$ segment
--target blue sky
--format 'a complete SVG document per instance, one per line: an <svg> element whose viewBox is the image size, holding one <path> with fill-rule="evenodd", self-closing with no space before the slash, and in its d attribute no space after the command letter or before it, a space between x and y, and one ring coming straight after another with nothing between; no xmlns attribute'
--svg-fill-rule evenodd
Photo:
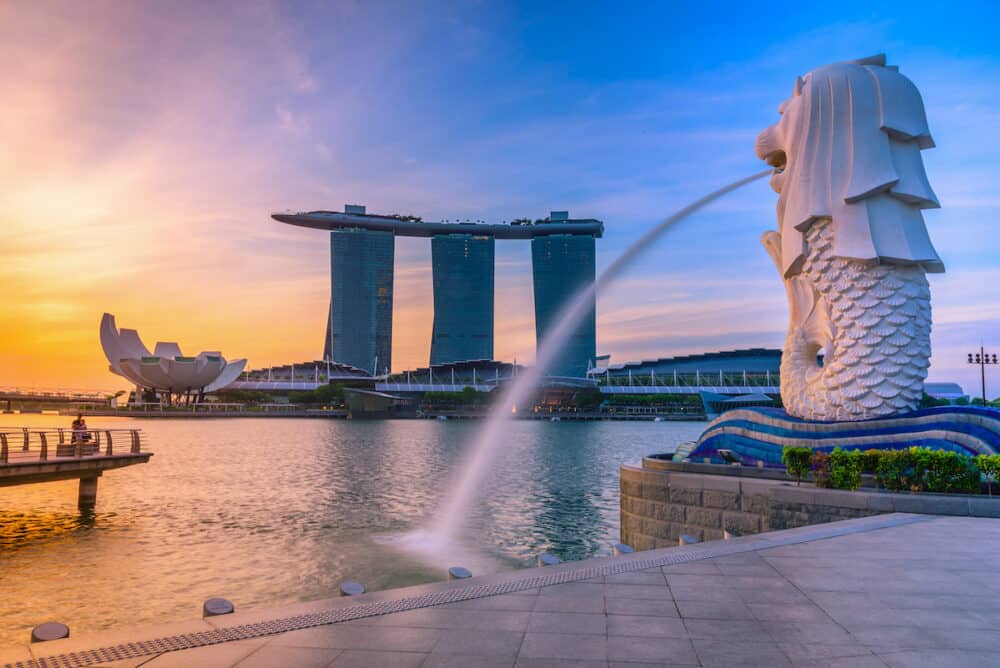
<svg viewBox="0 0 1000 668"><path fill-rule="evenodd" d="M17 137L0 160L0 176L24 191L84 199L87 205L52 211L52 198L7 197L4 225L43 241L68 235L77 240L59 250L83 265L114 240L113 262L69 291L35 287L31 299L54 306L46 314L96 324L102 309L118 313L122 325L251 358L254 367L319 356L328 289L328 243L322 234L275 224L266 214L283 209L338 208L348 202L435 219L507 220L560 209L606 221L606 236L598 244L599 266L605 266L647 227L706 192L762 168L752 151L755 135L773 121L796 76L824 63L883 53L921 88L937 148L923 153L928 174L944 208L925 217L948 274L930 277L935 317L931 379L961 381L970 392L978 386L978 371L964 365L964 353L981 343L999 346L1000 303L988 288L1000 282L998 246L992 223L1000 213L1000 76L995 31L1000 11L990 4L842 3L823 5L564 3L298 3L140 5L122 3L11 5L0 8L0 54L19 67L0 76L0 92L23 103L0 114L0 127ZM679 225L629 271L598 305L599 349L617 361L738 347L782 345L787 315L783 288L758 239L774 225L775 194L758 182ZM398 240L394 368L426 364L430 332L429 245L423 240ZM497 251L497 357L531 361L534 345L528 245L500 242ZM24 262L28 242L15 248L21 269L0 269L0 277L42 287L41 262ZM98 351L65 360L81 375L103 373ZM92 334L66 332L36 345L95 346ZM189 325L163 313L165 303L190 309ZM39 55L39 38L51 47Z"/></svg>

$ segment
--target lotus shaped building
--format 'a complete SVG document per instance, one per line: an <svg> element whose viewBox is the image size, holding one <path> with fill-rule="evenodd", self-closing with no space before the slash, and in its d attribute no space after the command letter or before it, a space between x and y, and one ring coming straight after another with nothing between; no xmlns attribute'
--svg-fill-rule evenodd
<svg viewBox="0 0 1000 668"><path fill-rule="evenodd" d="M147 349L134 329L118 329L113 314L104 313L100 327L101 344L112 372L127 379L139 388L168 394L168 400L171 396L195 393L199 396L225 387L235 381L243 371L247 363L246 358L228 362L218 351L202 352L192 357L183 355L177 342L157 342L152 353Z"/></svg>

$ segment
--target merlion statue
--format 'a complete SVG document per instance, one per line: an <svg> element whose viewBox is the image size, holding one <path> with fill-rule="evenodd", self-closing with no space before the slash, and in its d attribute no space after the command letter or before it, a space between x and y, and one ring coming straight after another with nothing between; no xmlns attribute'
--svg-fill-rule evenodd
<svg viewBox="0 0 1000 668"><path fill-rule="evenodd" d="M777 204L778 232L767 231L761 239L785 283L791 318L781 365L781 394L787 413L806 420L847 421L886 416L917 409L929 363L931 314L927 272L944 272L944 267L928 236L921 210L940 206L925 175L920 150L933 147L919 90L881 55L858 61L832 64L814 70L795 80L794 95L779 106L780 120L757 136L756 154L776 169L770 183L779 196ZM817 361L818 352L824 351L822 366Z"/></svg>

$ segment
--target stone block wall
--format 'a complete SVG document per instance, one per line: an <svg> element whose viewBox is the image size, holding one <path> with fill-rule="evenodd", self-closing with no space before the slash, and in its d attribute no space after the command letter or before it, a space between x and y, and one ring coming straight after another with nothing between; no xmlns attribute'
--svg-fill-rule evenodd
<svg viewBox="0 0 1000 668"><path fill-rule="evenodd" d="M621 541L637 550L676 546L682 533L704 540L721 539L724 531L742 535L894 512L998 517L1000 513L1000 500L974 496L921 494L892 494L876 491L848 491L817 488L809 483L800 487L772 474L757 474L757 470L715 465L675 464L647 459L644 466L623 465L620 472L621 500Z"/></svg>

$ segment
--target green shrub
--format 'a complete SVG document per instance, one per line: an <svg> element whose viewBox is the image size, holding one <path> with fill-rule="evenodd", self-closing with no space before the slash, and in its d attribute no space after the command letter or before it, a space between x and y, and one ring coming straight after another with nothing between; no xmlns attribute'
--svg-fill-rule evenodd
<svg viewBox="0 0 1000 668"><path fill-rule="evenodd" d="M783 446L782 463L786 465L786 470L790 476L796 477L797 485L800 485L801 479L809 470L810 460L813 452L812 448L795 446Z"/></svg>
<svg viewBox="0 0 1000 668"><path fill-rule="evenodd" d="M913 459L909 450L886 450L881 452L875 472L875 476L880 485L891 491L915 491L916 471Z"/></svg>
<svg viewBox="0 0 1000 668"><path fill-rule="evenodd" d="M861 471L866 473L875 474L878 468L880 459L884 451L875 449L861 451L860 456L861 460L860 461Z"/></svg>
<svg viewBox="0 0 1000 668"><path fill-rule="evenodd" d="M854 450L844 450L840 448L835 448L831 455L831 479L833 487L840 489L855 490L861 485L862 455L860 451Z"/></svg>
<svg viewBox="0 0 1000 668"><path fill-rule="evenodd" d="M826 488L831 487L831 459L830 454L820 451L815 451L810 457L811 470L817 487Z"/></svg>
<svg viewBox="0 0 1000 668"><path fill-rule="evenodd" d="M978 455L975 460L978 467L988 478L988 490L990 495L992 495L992 483L1000 480L1000 455L995 454L993 455Z"/></svg>
<svg viewBox="0 0 1000 668"><path fill-rule="evenodd" d="M979 490L981 481L979 469L971 458L959 453L922 447L912 447L906 450L882 451L876 473L878 481L891 491L920 491L954 493L975 493Z"/></svg>
<svg viewBox="0 0 1000 668"><path fill-rule="evenodd" d="M953 493L975 493L979 491L981 484L981 476L980 471L971 458L967 456L956 452L941 450L932 450L924 448L915 448L921 451L921 461L927 461L925 477L925 488L930 492Z"/></svg>

